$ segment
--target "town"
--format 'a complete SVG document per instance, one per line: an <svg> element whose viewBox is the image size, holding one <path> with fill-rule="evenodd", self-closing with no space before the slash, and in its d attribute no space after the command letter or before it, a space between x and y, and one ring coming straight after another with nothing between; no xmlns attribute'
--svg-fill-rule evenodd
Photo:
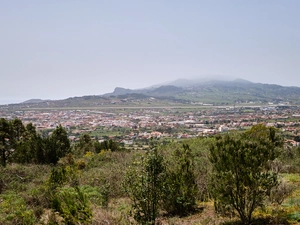
<svg viewBox="0 0 300 225"><path fill-rule="evenodd" d="M67 129L70 140L75 141L79 140L80 135L87 133L94 139L101 141L108 139L113 139L125 145L142 144L148 143L149 139L153 138L163 140L180 139L211 135L223 132L229 132L233 130L244 130L258 123L263 123L267 126L277 127L284 135L287 142L293 146L299 146L300 138L300 106L284 105L246 106L240 106L213 107L205 106L200 106L164 108L163 107L151 108L136 108L132 107L122 108L76 109L39 109L35 110L31 109L13 111L9 111L4 108L0 109L0 118L10 119L19 118L26 124L31 123L41 132L47 135L60 124Z"/></svg>

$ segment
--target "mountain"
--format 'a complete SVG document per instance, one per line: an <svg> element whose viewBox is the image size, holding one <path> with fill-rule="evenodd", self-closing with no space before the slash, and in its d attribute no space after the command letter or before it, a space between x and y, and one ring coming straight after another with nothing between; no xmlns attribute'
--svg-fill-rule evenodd
<svg viewBox="0 0 300 225"><path fill-rule="evenodd" d="M117 96L121 94L128 94L137 93L152 97L169 97L171 98L189 100L190 102L197 101L208 103L212 103L216 105L220 104L233 103L258 102L263 103L272 102L276 103L284 101L299 102L300 94L300 87L287 87L271 84L253 83L243 79L231 79L222 80L205 78L196 80L180 79L167 83L161 86L153 86L149 88L135 90L120 88L116 88L114 92L106 94L105 96Z"/></svg>
<svg viewBox="0 0 300 225"><path fill-rule="evenodd" d="M206 77L197 79L178 79L165 84L166 85L172 85L180 87L191 87L196 86L213 82L215 83L218 82L231 82L238 79L231 77L212 76L208 76L210 77Z"/></svg>
<svg viewBox="0 0 300 225"><path fill-rule="evenodd" d="M39 103L49 101L51 100L34 99L29 99L31 100L27 100L21 103L22 104L35 103Z"/></svg>
<svg viewBox="0 0 300 225"><path fill-rule="evenodd" d="M121 95L131 93L135 93L139 92L136 90L126 89L121 87L117 87L115 88L113 93L110 94L113 95ZM110 95L109 93L108 96ZM106 93L105 95L107 95Z"/></svg>
<svg viewBox="0 0 300 225"><path fill-rule="evenodd" d="M29 100L20 104L11 104L9 108L44 108L67 107L93 107L128 106L133 107L166 106L200 104L222 105L247 103L260 104L266 104L270 102L276 104L284 102L288 102L291 104L300 104L300 87L287 87L273 84L253 83L249 81L241 79L222 79L194 79L196 80L181 79L169 82L162 85L158 85L147 88L133 90L120 87L116 87L113 92L102 95L96 95L77 97L72 97L67 99L51 101L47 100L35 99Z"/></svg>

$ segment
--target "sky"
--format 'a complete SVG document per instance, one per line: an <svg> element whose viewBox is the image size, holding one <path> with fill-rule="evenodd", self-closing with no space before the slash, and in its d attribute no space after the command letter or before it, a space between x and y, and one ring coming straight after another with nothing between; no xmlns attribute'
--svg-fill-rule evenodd
<svg viewBox="0 0 300 225"><path fill-rule="evenodd" d="M0 0L0 104L16 103L31 99L63 99L76 96L95 95L113 92L115 87L137 89L182 78L192 79L213 76L229 76L248 80L253 82L279 84L285 86L300 86L300 0L294 0L172 0L68 0L53 0L49 1L33 0Z"/></svg>

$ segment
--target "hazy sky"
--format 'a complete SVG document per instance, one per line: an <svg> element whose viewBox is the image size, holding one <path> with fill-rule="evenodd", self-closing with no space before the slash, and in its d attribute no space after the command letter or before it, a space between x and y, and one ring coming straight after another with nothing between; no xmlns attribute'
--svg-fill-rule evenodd
<svg viewBox="0 0 300 225"><path fill-rule="evenodd" d="M294 0L183 0L51 0L47 1L37 0L0 0L0 73L1 79L0 104L19 102L33 98L50 99L63 99L69 97L87 95L96 95L114 91L114 87L140 88L180 78L194 78L212 75L221 75L237 77L255 82L272 83L288 86L300 86L300 0Z"/></svg>

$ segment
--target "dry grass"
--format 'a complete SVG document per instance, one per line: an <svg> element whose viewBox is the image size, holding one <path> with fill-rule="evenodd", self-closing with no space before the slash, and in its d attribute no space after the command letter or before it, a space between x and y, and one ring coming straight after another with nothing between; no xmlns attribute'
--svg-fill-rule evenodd
<svg viewBox="0 0 300 225"><path fill-rule="evenodd" d="M92 223L90 224L97 225L132 225L136 224L136 223L130 215L130 203L128 199L124 198L120 198L116 199L112 199L109 204L107 208L105 208L97 206L93 206L93 216Z"/></svg>
<svg viewBox="0 0 300 225"><path fill-rule="evenodd" d="M93 219L92 224L95 225L138 225L130 215L130 200L123 198L121 199L113 199L109 205L107 209L96 206L94 206L93 211ZM216 225L220 225L226 222L233 221L229 219L221 217L214 212L214 208L212 203L202 203L198 205L198 210L194 214L184 217L176 217L162 216L157 219L157 225Z"/></svg>
<svg viewBox="0 0 300 225"><path fill-rule="evenodd" d="M224 218L220 216L215 213L213 203L209 202L205 202L207 203L200 203L195 213L191 215L184 217L165 217L159 218L159 221L161 225L203 225L219 225L229 220Z"/></svg>

